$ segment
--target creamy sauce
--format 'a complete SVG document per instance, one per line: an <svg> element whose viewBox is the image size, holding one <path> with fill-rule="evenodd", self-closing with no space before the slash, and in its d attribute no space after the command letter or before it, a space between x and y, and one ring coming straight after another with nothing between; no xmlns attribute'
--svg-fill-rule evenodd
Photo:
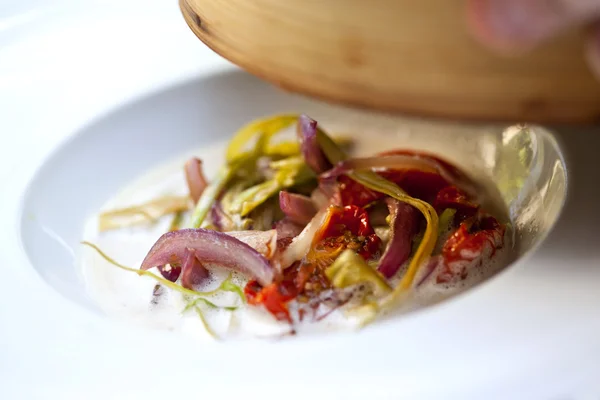
<svg viewBox="0 0 600 400"><path fill-rule="evenodd" d="M162 288L158 297L153 296L156 280L119 269L106 261L90 248L85 247L81 257L81 267L87 289L92 297L107 315L156 329L175 331L202 340L213 340L204 327L201 320L193 309L183 313L186 303L181 294ZM185 195L187 191L182 165L192 155L202 158L207 178L213 176L224 160L225 143L205 147L197 151L188 153L150 172L133 183L107 202L100 211L120 208L142 203L164 195ZM119 263L137 269L148 251L161 234L167 231L173 217L169 215L156 223L98 233L96 215L86 222L83 239L95 244ZM200 305L211 328L218 336L229 339L236 338L277 338L290 333L290 325L277 321L268 313L260 308L243 306L234 311L210 309ZM494 258L469 276L467 280L451 287L436 285L427 281L394 312L404 312L437 302L484 279L506 265L512 252L508 244L504 249L497 252ZM297 334L338 331L357 328L356 320L336 310L320 322L302 323L295 328ZM362 156L389 148L389 136L379 138L373 133L355 137ZM210 299L214 303L220 306L237 306L241 302L235 294L227 292ZM205 289L215 288L228 275L227 271L211 269L213 278ZM238 277L235 282L243 285L244 281Z"/></svg>

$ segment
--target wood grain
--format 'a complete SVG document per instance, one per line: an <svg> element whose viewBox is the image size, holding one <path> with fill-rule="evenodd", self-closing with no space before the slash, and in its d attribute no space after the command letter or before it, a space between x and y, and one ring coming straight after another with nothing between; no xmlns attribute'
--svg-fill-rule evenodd
<svg viewBox="0 0 600 400"><path fill-rule="evenodd" d="M394 112L471 120L522 121L552 123L595 123L600 121L600 86L584 61L582 31L570 32L532 52L518 57L501 57L485 50L467 34L464 19L464 3L457 0L180 0L180 6L186 22L202 42L224 57L252 73L285 89L336 102Z"/></svg>

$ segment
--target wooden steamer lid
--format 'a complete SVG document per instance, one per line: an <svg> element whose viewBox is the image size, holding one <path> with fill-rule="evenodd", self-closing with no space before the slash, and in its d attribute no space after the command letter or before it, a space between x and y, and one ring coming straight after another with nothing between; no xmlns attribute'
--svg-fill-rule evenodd
<svg viewBox="0 0 600 400"><path fill-rule="evenodd" d="M521 121L552 123L591 123L600 120L600 84L593 76L584 59L584 44L582 31L570 32L532 52L519 57L504 57L492 54L467 34L462 0L180 0L180 6L187 23L200 40L219 54L253 74L288 90L339 103L401 113L472 120Z"/></svg>

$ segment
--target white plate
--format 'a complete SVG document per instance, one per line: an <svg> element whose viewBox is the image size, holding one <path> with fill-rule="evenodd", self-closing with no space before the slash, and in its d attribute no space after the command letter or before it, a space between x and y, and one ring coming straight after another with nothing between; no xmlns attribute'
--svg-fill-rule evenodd
<svg viewBox="0 0 600 400"><path fill-rule="evenodd" d="M210 72L232 70L229 65L202 46L184 24L175 2L143 1L64 1L49 5L40 1L26 7L13 4L0 17L0 131L6 144L0 147L1 221L6 228L0 231L0 269L4 282L0 307L0 398L174 398L194 396L257 396L269 398L314 396L336 398L535 398L600 393L600 313L596 310L600 300L600 260L597 201L600 191L593 187L600 177L596 153L600 137L576 131L570 132L566 141L571 169L571 196L560 222L542 248L534 256L480 288L440 306L356 333L294 340L278 343L226 343L200 348L193 342L165 333L147 331L107 319L66 298L49 285L34 270L21 246L19 233L21 198L28 182L49 154L73 134L110 112L153 93L163 92L174 86L206 77ZM64 186L64 191L73 197L86 188Z"/></svg>

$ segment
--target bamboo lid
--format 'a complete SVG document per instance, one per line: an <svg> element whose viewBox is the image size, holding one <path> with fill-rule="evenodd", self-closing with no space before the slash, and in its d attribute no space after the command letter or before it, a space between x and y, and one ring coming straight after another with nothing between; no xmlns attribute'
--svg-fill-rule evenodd
<svg viewBox="0 0 600 400"><path fill-rule="evenodd" d="M472 120L521 121L551 123L592 123L600 120L600 84L593 76L584 59L582 31L570 32L526 55L508 58L492 54L477 43L468 35L464 21L464 3L460 0L204 0L180 0L180 7L187 23L200 40L219 54L253 74L288 90L339 103L401 113Z"/></svg>

